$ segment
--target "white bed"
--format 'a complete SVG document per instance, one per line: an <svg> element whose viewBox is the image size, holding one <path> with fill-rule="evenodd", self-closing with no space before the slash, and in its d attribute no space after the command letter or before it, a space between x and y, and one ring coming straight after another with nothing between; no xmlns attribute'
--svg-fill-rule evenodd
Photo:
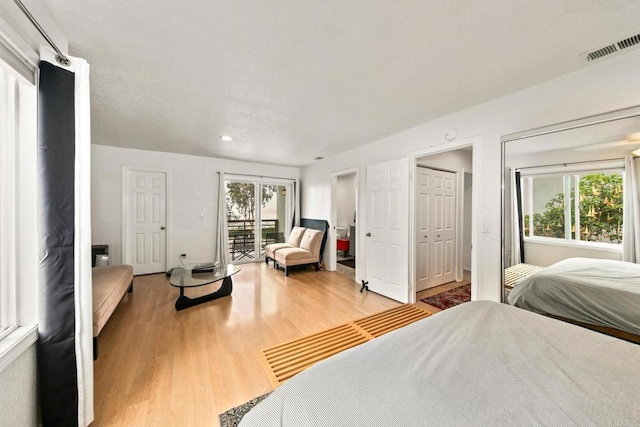
<svg viewBox="0 0 640 427"><path fill-rule="evenodd" d="M412 324L319 363L289 380L248 413L241 422L240 427L261 426L414 426L439 425L640 425L640 382L637 377L640 364L640 346L503 304L479 301L463 304Z"/></svg>
<svg viewBox="0 0 640 427"><path fill-rule="evenodd" d="M570 258L552 265L516 282L508 297L509 303L524 309L544 314L548 314L588 324L616 329L640 336L640 265L619 261L578 258Z"/></svg>

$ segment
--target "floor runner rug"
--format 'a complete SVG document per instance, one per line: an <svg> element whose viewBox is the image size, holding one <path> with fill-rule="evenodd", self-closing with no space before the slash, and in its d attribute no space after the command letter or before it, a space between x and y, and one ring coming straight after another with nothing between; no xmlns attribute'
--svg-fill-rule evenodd
<svg viewBox="0 0 640 427"><path fill-rule="evenodd" d="M410 304L406 304L401 306L334 328L283 344L263 350L263 355L274 385L277 386L315 363L340 352L376 338L386 333L424 318L430 316L430 312Z"/></svg>
<svg viewBox="0 0 640 427"><path fill-rule="evenodd" d="M471 285L467 284L432 296L421 299L422 302L434 306L443 310L447 309L471 300Z"/></svg>
<svg viewBox="0 0 640 427"><path fill-rule="evenodd" d="M271 393L268 393L261 396L255 398L243 404L230 409L219 415L220 425L222 427L236 427L247 412L250 410L261 401L267 397Z"/></svg>

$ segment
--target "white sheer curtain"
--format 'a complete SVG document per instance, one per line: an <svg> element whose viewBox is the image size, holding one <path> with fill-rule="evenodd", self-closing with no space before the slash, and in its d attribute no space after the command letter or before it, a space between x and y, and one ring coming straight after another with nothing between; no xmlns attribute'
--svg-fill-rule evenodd
<svg viewBox="0 0 640 427"><path fill-rule="evenodd" d="M295 227L300 225L301 212L300 189L300 180L296 179L294 186L295 186L294 213L294 222Z"/></svg>
<svg viewBox="0 0 640 427"><path fill-rule="evenodd" d="M630 155L625 158L625 173L623 203L624 203L623 218L623 261L640 263L640 238L637 236L640 231L640 208L638 198L638 186L637 177L635 169L635 158Z"/></svg>
<svg viewBox="0 0 640 427"><path fill-rule="evenodd" d="M218 204L218 212L216 236L214 251L214 260L218 262L222 265L227 265L230 261L229 248L228 243L229 237L227 219L226 197L225 176L224 172L219 172Z"/></svg>
<svg viewBox="0 0 640 427"><path fill-rule="evenodd" d="M511 242L511 265L515 265L520 264L521 260L520 243L520 222L518 208L518 204L516 176L516 169L512 167L511 172L510 185L511 189L510 193L511 201Z"/></svg>
<svg viewBox="0 0 640 427"><path fill-rule="evenodd" d="M93 404L94 400L93 389L93 306L92 285L91 234L91 142L89 65L84 59L70 57L75 77L75 101L76 113L75 128L76 140L75 177L76 211L75 215L76 287L76 325L81 325L80 331L76 330L76 351L78 366L79 416L79 425L89 425L94 419Z"/></svg>

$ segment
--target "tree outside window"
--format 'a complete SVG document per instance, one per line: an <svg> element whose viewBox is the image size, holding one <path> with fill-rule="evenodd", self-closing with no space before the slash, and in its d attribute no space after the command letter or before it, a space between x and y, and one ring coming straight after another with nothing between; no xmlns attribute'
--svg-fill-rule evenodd
<svg viewBox="0 0 640 427"><path fill-rule="evenodd" d="M528 185L523 185L524 190L531 191L532 195L524 195L525 199L543 198L544 207L537 210L532 206L525 206L525 212L533 212L533 224L531 224L531 213L524 215L524 223L525 235L617 244L622 243L623 207L623 177L618 173L594 173L594 174L545 177L528 177L522 178L532 180ZM571 180L569 193L570 197L569 203L565 203L565 191L557 191L558 180ZM575 184L578 180L579 213L578 224L576 224L575 205ZM571 218L571 232L567 236L565 222L567 217ZM544 188L547 187L547 193L555 186L555 193L545 199Z"/></svg>

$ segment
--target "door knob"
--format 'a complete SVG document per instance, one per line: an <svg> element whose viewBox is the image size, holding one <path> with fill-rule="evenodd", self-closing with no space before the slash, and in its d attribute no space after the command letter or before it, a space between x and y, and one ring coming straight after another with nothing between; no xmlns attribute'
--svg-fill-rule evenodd
<svg viewBox="0 0 640 427"><path fill-rule="evenodd" d="M425 235L424 238L428 238L428 235Z"/></svg>
<svg viewBox="0 0 640 427"><path fill-rule="evenodd" d="M161 230L165 230L165 226L161 226L160 228Z"/></svg>
<svg viewBox="0 0 640 427"><path fill-rule="evenodd" d="M366 232L366 237L370 237L371 235L371 234L369 231L367 234Z"/></svg>

